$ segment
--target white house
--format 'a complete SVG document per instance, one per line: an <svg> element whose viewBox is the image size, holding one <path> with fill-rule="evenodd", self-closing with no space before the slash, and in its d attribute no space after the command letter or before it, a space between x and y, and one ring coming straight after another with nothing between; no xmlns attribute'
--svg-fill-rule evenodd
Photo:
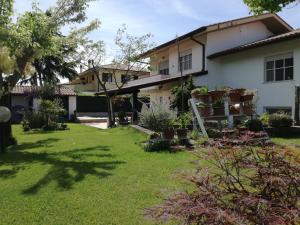
<svg viewBox="0 0 300 225"><path fill-rule="evenodd" d="M179 83L182 76L193 75L194 83L199 86L207 85L210 89L214 89L219 86L228 86L234 88L244 88L256 90L258 94L257 107L257 113L261 114L266 111L270 111L278 109L284 109L293 113L295 112L295 86L300 85L300 30L294 30L292 27L276 14L266 14L259 16L252 16L238 19L201 27L197 29L161 45L145 53L142 57L150 57L151 61L151 77L130 82L123 90L124 93L139 90L149 93L152 101L160 101L167 102L172 99L172 95L170 91L171 87ZM179 62L182 62L182 75L179 67Z"/></svg>
<svg viewBox="0 0 300 225"><path fill-rule="evenodd" d="M37 109L38 107L38 100L35 96L35 89L31 86L15 86L11 92L11 99L10 97L12 111L14 114L14 110L22 108L26 110L33 109ZM58 86L55 91L55 93L56 97L61 99L64 107L67 112L67 115L68 119L72 119L71 118L74 113L75 110L76 112L77 104L76 94L72 89L62 86Z"/></svg>

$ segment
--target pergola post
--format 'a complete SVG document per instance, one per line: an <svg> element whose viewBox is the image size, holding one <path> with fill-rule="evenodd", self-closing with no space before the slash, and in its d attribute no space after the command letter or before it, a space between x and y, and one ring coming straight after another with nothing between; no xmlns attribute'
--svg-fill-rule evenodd
<svg viewBox="0 0 300 225"><path fill-rule="evenodd" d="M140 91L137 91L133 92L131 97L132 99L131 98L132 106L132 121L133 123L137 121L138 119L138 92Z"/></svg>

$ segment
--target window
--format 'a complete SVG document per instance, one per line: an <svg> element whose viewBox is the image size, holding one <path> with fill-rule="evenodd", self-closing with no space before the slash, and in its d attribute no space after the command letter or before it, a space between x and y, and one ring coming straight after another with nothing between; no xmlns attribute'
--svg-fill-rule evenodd
<svg viewBox="0 0 300 225"><path fill-rule="evenodd" d="M126 83L126 82L130 81L131 77L130 75L122 74L121 77L121 81L122 83Z"/></svg>
<svg viewBox="0 0 300 225"><path fill-rule="evenodd" d="M112 74L110 73L103 73L102 76L102 81L105 82L112 82Z"/></svg>
<svg viewBox="0 0 300 225"><path fill-rule="evenodd" d="M160 62L159 65L159 74L165 75L169 75L169 62L167 59L166 61Z"/></svg>
<svg viewBox="0 0 300 225"><path fill-rule="evenodd" d="M182 68L183 72L184 70L188 70L192 69L192 52L193 51L190 50L180 53L179 62L179 70L180 72Z"/></svg>
<svg viewBox="0 0 300 225"><path fill-rule="evenodd" d="M94 75L92 75L92 81L94 81Z"/></svg>
<svg viewBox="0 0 300 225"><path fill-rule="evenodd" d="M289 80L293 80L294 78L294 60L292 54L286 54L288 55L284 55L273 57L267 58L265 64L265 81L267 82L280 81Z"/></svg>
<svg viewBox="0 0 300 225"><path fill-rule="evenodd" d="M290 107L265 107L265 111L269 114L275 114L273 113L283 112L290 115L292 114L292 108Z"/></svg>

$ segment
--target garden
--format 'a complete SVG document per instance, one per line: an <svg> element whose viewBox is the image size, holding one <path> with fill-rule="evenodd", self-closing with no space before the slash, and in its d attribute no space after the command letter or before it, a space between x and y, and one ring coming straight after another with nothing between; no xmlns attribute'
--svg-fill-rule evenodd
<svg viewBox="0 0 300 225"><path fill-rule="evenodd" d="M169 148L171 152L189 149L198 160L193 161L197 171L184 173L181 178L189 184L184 192L176 191L169 195L162 203L144 210L145 217L150 220L165 223L174 221L178 224L232 224L236 225L249 224L298 224L300 220L299 198L300 194L300 154L296 139L291 136L298 133L292 131L298 127L293 127L294 122L290 115L283 112L279 112L272 114L255 115L254 93L250 93L243 89L229 89L209 91L207 87L200 87L190 91L191 96L197 103L197 111L203 119L209 138L195 130L195 126L190 126L193 122L191 110L187 108L187 112L174 111L163 104L154 104L150 107L144 108L141 113L141 125L156 132L145 144L145 151L163 151ZM285 136L292 140L287 142L282 138L272 140L269 136L276 136L281 129L285 129ZM211 122L217 120L212 129L205 122L206 118ZM233 120L231 125L229 124L230 116Z"/></svg>
<svg viewBox="0 0 300 225"><path fill-rule="evenodd" d="M179 152L173 155L167 152L155 153L148 153L144 151L140 144L148 137L128 127L124 127L102 130L78 124L68 124L70 130L60 131L55 131L32 130L24 133L21 125L13 125L13 131L18 141L18 145L9 147L6 153L0 156L0 218L0 224L22 225L41 224L104 224L120 224L124 225L141 224L156 224L155 222L144 219L143 209L159 203L170 191L183 190L185 185L176 179L177 173L183 170L190 170L190 163L195 157L185 152Z"/></svg>

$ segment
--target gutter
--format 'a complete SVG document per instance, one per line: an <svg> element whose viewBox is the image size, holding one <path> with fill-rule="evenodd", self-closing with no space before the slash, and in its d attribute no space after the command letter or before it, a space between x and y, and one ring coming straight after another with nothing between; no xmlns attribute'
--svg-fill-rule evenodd
<svg viewBox="0 0 300 225"><path fill-rule="evenodd" d="M206 69L206 59L205 61L206 57L206 53L205 55L206 51L206 45L203 43L197 40L192 36L191 35L191 40L192 40L202 46L202 71L205 71Z"/></svg>

